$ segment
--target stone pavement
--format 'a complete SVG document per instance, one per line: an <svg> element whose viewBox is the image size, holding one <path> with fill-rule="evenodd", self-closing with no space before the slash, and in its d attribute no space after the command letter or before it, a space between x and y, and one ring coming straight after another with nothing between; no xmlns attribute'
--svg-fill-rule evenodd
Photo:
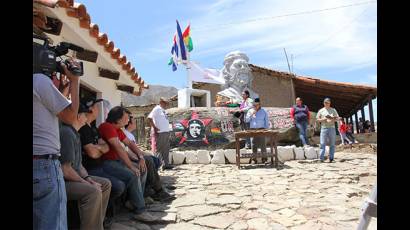
<svg viewBox="0 0 410 230"><path fill-rule="evenodd" d="M177 166L174 170L161 172L164 182L176 186L175 192L177 199L168 204L154 204L149 207L150 211L161 218L160 222L150 225L131 220L126 214L121 214L111 230L144 229L167 229L184 230L207 229L293 229L297 230L306 229L312 230L327 229L356 229L360 215L360 209L376 181L376 154L336 152L335 157L336 163L321 163L317 160L297 160L285 162L278 170L269 166L252 167L245 169L238 170L235 165L195 164L186 164ZM377 229L376 219L372 219L369 229Z"/></svg>

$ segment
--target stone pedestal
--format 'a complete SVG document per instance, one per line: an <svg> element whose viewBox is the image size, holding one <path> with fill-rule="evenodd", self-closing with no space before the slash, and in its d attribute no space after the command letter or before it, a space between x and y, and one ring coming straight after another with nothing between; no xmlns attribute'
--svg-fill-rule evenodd
<svg viewBox="0 0 410 230"><path fill-rule="evenodd" d="M199 105L195 105L195 107L205 107L210 108L211 106L211 100L210 91L206 90L194 89L186 88L178 91L178 108L190 108L191 106L191 96L195 97L200 98L200 103Z"/></svg>

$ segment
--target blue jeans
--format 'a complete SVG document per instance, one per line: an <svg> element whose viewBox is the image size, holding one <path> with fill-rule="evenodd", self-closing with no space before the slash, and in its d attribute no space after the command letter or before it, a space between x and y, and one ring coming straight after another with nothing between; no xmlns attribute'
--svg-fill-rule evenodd
<svg viewBox="0 0 410 230"><path fill-rule="evenodd" d="M59 160L43 159L33 160L33 229L44 230L52 229L59 230L67 230L67 218L66 207L67 201L65 185Z"/></svg>
<svg viewBox="0 0 410 230"><path fill-rule="evenodd" d="M250 128L250 122L246 122L243 120L241 120L240 126L242 131L249 130ZM252 138L248 137L246 139L246 147L251 147L251 139Z"/></svg>
<svg viewBox="0 0 410 230"><path fill-rule="evenodd" d="M140 176L137 176L119 160L105 160L103 163L103 170L107 173L116 178L122 181L126 186L129 199L132 205L137 208L133 211L138 214L145 211L144 191L143 184L145 185L146 177L146 173Z"/></svg>
<svg viewBox="0 0 410 230"><path fill-rule="evenodd" d="M309 144L308 140L307 135L306 136L308 123L307 121L296 121L296 127L297 127L299 131L299 135L300 139L301 140L303 145L307 145Z"/></svg>
<svg viewBox="0 0 410 230"><path fill-rule="evenodd" d="M330 145L329 146L329 160L333 160L334 158L335 146L336 136L336 132L335 128L321 128L320 139L320 147L321 149L320 160L324 160L325 148L326 144Z"/></svg>

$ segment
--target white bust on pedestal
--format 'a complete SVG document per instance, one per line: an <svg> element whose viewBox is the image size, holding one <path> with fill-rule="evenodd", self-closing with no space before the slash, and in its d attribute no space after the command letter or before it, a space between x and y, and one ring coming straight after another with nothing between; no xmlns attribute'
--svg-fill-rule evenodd
<svg viewBox="0 0 410 230"><path fill-rule="evenodd" d="M255 99L259 95L253 91L250 87L252 82L253 77L250 70L248 63L249 59L245 53L238 51L234 51L227 54L224 59L224 67L222 70L222 74L225 80L225 85L222 86L223 90L217 93L217 95L222 97L229 98L232 103L239 103L243 100L241 95L244 90L248 90L250 93L250 97Z"/></svg>

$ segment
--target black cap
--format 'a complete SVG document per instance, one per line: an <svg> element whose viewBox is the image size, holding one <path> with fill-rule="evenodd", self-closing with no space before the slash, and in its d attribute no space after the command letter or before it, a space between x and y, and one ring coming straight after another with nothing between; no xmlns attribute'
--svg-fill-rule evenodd
<svg viewBox="0 0 410 230"><path fill-rule="evenodd" d="M254 101L254 103L260 103L260 98L255 98Z"/></svg>
<svg viewBox="0 0 410 230"><path fill-rule="evenodd" d="M105 101L102 99L86 99L88 100L84 100L83 104L89 108L91 107L95 104L99 102Z"/></svg>
<svg viewBox="0 0 410 230"><path fill-rule="evenodd" d="M81 103L79 105L78 113L87 113L91 112L88 107Z"/></svg>

